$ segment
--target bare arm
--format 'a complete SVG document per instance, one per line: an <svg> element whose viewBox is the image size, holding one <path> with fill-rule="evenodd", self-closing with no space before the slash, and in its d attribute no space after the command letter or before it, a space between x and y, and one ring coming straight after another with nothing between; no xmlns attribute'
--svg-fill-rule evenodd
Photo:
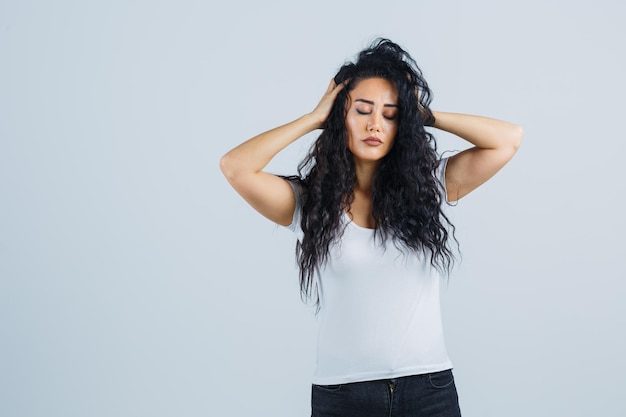
<svg viewBox="0 0 626 417"><path fill-rule="evenodd" d="M470 142L474 146L450 158L447 165L446 174L446 186L448 194L448 201L455 201L463 197L485 182L494 175L513 157L520 145L524 131L520 126L503 121L480 116L453 113L437 112L433 111L435 118L435 127L458 136Z"/></svg>
<svg viewBox="0 0 626 417"><path fill-rule="evenodd" d="M270 220L281 225L289 225L293 217L295 206L295 198L289 184L283 178L262 171L272 159L272 158L290 144L306 134L320 128L328 116L336 97L343 85L337 86L332 80L328 88L315 110L291 122L256 136L236 147L224 155L220 161L220 168L231 185L253 208Z"/></svg>

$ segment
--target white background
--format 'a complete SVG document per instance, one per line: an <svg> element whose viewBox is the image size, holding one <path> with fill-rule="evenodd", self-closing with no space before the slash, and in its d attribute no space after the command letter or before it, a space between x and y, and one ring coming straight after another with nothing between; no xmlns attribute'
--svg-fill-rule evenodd
<svg viewBox="0 0 626 417"><path fill-rule="evenodd" d="M403 45L418 61L434 93L433 109L488 115L522 124L526 135L518 155L493 180L461 201L452 212L464 257L443 293L445 327L464 417L624 416L626 379L626 269L624 265L624 131L626 7L621 1L326 1L307 2L99 1L5 1L0 2L0 416L309 416L310 384L315 348L315 321L312 308L299 302L293 235L256 214L231 190L217 168L220 155L255 134L291 120L312 109L338 68L378 35ZM282 174L292 173L315 136L310 135L286 149L267 169ZM440 150L465 148L463 141L439 133Z"/></svg>

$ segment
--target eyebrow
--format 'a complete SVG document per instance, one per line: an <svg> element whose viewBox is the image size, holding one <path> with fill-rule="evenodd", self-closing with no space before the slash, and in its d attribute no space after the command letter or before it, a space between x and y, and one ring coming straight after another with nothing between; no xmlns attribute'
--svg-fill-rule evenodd
<svg viewBox="0 0 626 417"><path fill-rule="evenodd" d="M369 100L363 99L357 99L354 101L358 102L362 102L370 105L374 105L374 102ZM393 107L397 108L399 106L396 104L384 104L384 107Z"/></svg>

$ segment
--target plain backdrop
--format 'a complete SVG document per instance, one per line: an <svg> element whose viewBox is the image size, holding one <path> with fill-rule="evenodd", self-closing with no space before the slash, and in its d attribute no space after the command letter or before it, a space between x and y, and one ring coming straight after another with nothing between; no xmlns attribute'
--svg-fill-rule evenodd
<svg viewBox="0 0 626 417"><path fill-rule="evenodd" d="M618 0L321 1L53 1L0 1L0 415L9 417L192 416L310 416L310 380L314 363L316 323L312 308L300 302L292 234L254 213L227 184L217 167L220 156L249 137L312 111L337 69L377 36L389 37L414 55L434 93L433 109L487 115L523 125L526 135L518 155L492 180L451 209L463 257L442 294L444 323L464 417L624 416L626 379L626 278L624 234L624 145L626 4ZM267 167L272 172L291 175L315 137L312 133L289 147ZM465 149L464 141L436 132L440 151Z"/></svg>

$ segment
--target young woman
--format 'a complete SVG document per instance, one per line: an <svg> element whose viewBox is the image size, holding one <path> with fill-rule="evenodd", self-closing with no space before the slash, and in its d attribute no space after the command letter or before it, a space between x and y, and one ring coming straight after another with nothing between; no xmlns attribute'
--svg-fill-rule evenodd
<svg viewBox="0 0 626 417"><path fill-rule="evenodd" d="M358 55L357 61L342 66L315 109L292 122L259 135L229 151L221 160L221 169L232 186L256 210L271 221L290 228L299 235L296 252L300 268L301 293L316 300L319 317L317 361L312 390L312 413L313 417L460 416L451 363L445 349L440 313L439 280L449 272L455 256L451 247L454 229L444 213L446 205L463 197L489 179L512 158L521 143L522 129L516 125L484 117L430 110L431 93L415 61L398 44L380 38ZM262 171L274 156L292 142L315 129L324 129L299 168L299 176L281 177ZM438 157L434 138L424 127L429 126L455 134L474 146L444 160Z"/></svg>

